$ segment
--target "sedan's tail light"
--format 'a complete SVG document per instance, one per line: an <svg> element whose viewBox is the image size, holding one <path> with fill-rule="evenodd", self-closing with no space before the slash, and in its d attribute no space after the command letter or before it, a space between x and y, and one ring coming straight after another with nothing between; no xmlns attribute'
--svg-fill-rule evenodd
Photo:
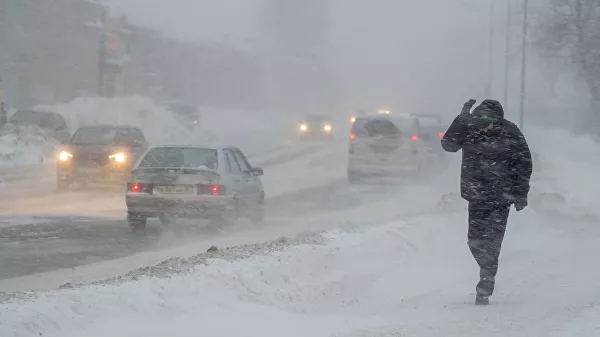
<svg viewBox="0 0 600 337"><path fill-rule="evenodd" d="M224 195L226 189L224 185L200 185L198 190L198 194L201 195L216 195L214 196Z"/></svg>
<svg viewBox="0 0 600 337"><path fill-rule="evenodd" d="M441 132L441 130L438 134L440 138L443 138L444 136L444 132Z"/></svg>
<svg viewBox="0 0 600 337"><path fill-rule="evenodd" d="M354 140L356 138L356 134L355 132L351 132L350 136L350 140Z"/></svg>
<svg viewBox="0 0 600 337"><path fill-rule="evenodd" d="M134 193L152 193L153 188L153 184L135 183L128 183L127 186L128 191Z"/></svg>
<svg viewBox="0 0 600 337"><path fill-rule="evenodd" d="M414 141L418 141L418 136L416 135L414 135L410 138Z"/></svg>

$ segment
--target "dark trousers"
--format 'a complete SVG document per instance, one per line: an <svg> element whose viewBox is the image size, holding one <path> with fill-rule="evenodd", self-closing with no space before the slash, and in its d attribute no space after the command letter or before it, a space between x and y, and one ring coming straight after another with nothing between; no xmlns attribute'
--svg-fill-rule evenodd
<svg viewBox="0 0 600 337"><path fill-rule="evenodd" d="M499 256L506 228L510 207L510 205L498 205L497 203L477 202L470 202L468 207L469 213L469 220L468 243L470 250L480 268L480 280L476 288L477 294L485 296L491 296L494 290L495 282L495 277L497 273Z"/></svg>

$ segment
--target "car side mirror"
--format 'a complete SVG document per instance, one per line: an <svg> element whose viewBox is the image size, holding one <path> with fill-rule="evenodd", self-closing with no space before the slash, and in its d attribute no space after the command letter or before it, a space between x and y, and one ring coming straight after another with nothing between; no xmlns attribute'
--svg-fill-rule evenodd
<svg viewBox="0 0 600 337"><path fill-rule="evenodd" d="M261 168L252 168L251 172L252 174L252 175L256 176L260 176L264 175L264 170Z"/></svg>

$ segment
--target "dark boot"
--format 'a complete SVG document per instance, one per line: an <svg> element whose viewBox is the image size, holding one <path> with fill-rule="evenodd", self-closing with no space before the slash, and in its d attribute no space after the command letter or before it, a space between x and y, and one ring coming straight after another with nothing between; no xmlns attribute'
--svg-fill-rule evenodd
<svg viewBox="0 0 600 337"><path fill-rule="evenodd" d="M475 305L482 306L489 305L489 297L481 294L477 294L476 297L475 301Z"/></svg>
<svg viewBox="0 0 600 337"><path fill-rule="evenodd" d="M493 270L491 273L488 269L481 268L480 271L480 280L476 287L476 293L484 296L488 297L492 295L495 287L495 278L493 274Z"/></svg>

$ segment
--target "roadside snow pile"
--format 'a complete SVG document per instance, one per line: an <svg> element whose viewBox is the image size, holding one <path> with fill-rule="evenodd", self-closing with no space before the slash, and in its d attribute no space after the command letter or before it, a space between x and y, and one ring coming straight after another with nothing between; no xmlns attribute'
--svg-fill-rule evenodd
<svg viewBox="0 0 600 337"><path fill-rule="evenodd" d="M170 143L193 144L208 140L206 133L194 133L176 120L171 113L155 104L151 99L140 96L131 96L116 98L102 98L80 97L66 104L47 106L39 106L34 108L59 113L65 117L72 134L79 126L91 124L125 124L140 127L149 141L155 143Z"/></svg>
<svg viewBox="0 0 600 337"><path fill-rule="evenodd" d="M36 164L46 162L52 158L58 144L56 141L46 135L44 131L38 127L34 126L19 127L11 125L6 125L0 131L0 167Z"/></svg>
<svg viewBox="0 0 600 337"><path fill-rule="evenodd" d="M226 110L209 107L200 108L201 117L197 126L186 125L187 122L151 99L141 96L131 96L119 98L97 98L83 97L77 98L67 104L37 107L45 110L58 112L66 118L72 133L80 126L88 124L125 124L137 126L142 129L149 141L159 144L205 144L238 146L245 152L250 155L280 146L290 132L284 127L286 118L279 115L272 115L235 110Z"/></svg>
<svg viewBox="0 0 600 337"><path fill-rule="evenodd" d="M464 220L464 214L419 217L389 224L362 228L350 227L319 234L304 235L294 240L278 240L264 244L235 247L199 255L188 260L172 259L153 267L139 269L124 278L82 287L14 297L0 303L0 327L3 337L42 336L46 337L105 336L121 337L188 336L208 335L229 336L397 336L544 336L568 326L600 296L600 286L592 281L598 278L598 271L587 267L593 262L598 244L598 230L578 233L564 230L560 225L547 223L533 212L524 212L510 220L514 229L508 233L504 247L497 294L491 307L483 310L472 305L474 287L478 276L477 268L465 244ZM590 318L585 331L590 332L595 320ZM577 253L580 258L574 260L568 252Z"/></svg>
<svg viewBox="0 0 600 337"><path fill-rule="evenodd" d="M534 153L534 170L532 182L532 205L540 210L552 212L566 216L591 219L600 219L600 212L597 194L600 189L600 182L596 172L600 172L600 144L588 136L578 136L563 130L531 128L527 138Z"/></svg>

